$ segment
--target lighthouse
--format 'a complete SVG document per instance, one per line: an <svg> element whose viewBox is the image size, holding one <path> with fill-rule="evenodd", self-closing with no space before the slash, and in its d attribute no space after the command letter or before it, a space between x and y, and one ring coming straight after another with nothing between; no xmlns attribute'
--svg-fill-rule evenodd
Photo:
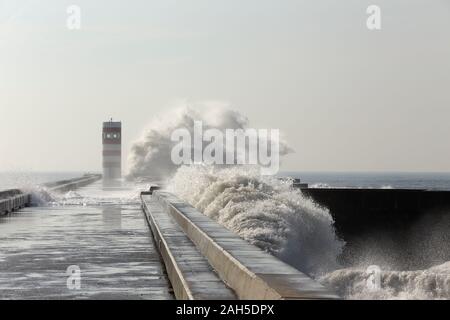
<svg viewBox="0 0 450 320"><path fill-rule="evenodd" d="M121 122L116 122L111 119L111 120L107 122L103 122L102 138L103 148L103 179L107 181L119 179L121 178L121 146L122 136L121 129L122 127Z"/></svg>

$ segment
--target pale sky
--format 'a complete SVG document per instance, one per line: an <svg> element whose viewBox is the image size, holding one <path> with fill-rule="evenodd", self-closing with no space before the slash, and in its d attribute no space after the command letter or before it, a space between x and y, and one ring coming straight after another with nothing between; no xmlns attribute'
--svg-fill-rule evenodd
<svg viewBox="0 0 450 320"><path fill-rule="evenodd" d="M450 2L446 0L236 0L122 1L0 0L0 171L27 171L101 170L101 123L111 117L123 121L124 163L131 145L154 115L163 112L178 100L197 101L213 100L226 102L247 116L253 128L279 128L296 153L285 158L282 169L304 171L450 171ZM382 31L369 31L366 27L366 8L371 4L380 5L382 12ZM67 7L72 3L81 7L81 30L67 30Z"/></svg>

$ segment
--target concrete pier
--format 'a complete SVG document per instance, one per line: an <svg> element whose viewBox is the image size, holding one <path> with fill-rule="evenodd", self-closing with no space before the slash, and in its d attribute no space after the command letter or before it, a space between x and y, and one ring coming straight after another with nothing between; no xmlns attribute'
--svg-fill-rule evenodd
<svg viewBox="0 0 450 320"><path fill-rule="evenodd" d="M31 199L31 195L22 193L19 189L15 189L13 190L8 190L0 192L0 215L4 215L23 208L30 205Z"/></svg>
<svg viewBox="0 0 450 320"><path fill-rule="evenodd" d="M247 242L171 194L160 190L142 193L139 200L137 187L123 185L119 188L104 189L99 175L89 175L81 178L44 184L46 189L63 192L51 205L24 208L16 214L2 217L0 225L0 299L185 299L196 300L211 299L220 300L247 299L338 299L337 295L294 268ZM28 196L15 189L1 194L4 198L14 202L16 197ZM78 288L72 282L73 270L78 270ZM75 188L77 193L64 193Z"/></svg>
<svg viewBox="0 0 450 320"><path fill-rule="evenodd" d="M177 299L202 300L208 299L217 300L228 300L237 299L233 290L223 283L206 258L201 254L176 222L172 220L161 205L152 199L150 195L146 195L142 197L144 210L154 238L165 265L168 276L171 282Z"/></svg>
<svg viewBox="0 0 450 320"><path fill-rule="evenodd" d="M87 174L83 176L78 178L57 181L55 182L51 182L43 184L44 187L51 191L56 192L65 192L79 188L87 186L101 179L103 175L97 174Z"/></svg>
<svg viewBox="0 0 450 320"><path fill-rule="evenodd" d="M0 215L4 215L31 205L31 194L24 192L18 189L0 191ZM102 176L98 174L88 174L81 177L77 178L46 183L41 186L46 189L53 192L65 192L86 186L102 178Z"/></svg>
<svg viewBox="0 0 450 320"><path fill-rule="evenodd" d="M172 224L176 223L184 233L195 246L197 250L208 262L217 275L208 277L208 280L219 277L226 285L232 289L238 299L336 299L338 296L296 269L284 263L275 257L250 244L238 236L204 215L172 194L162 191L154 191L152 195L144 194L141 197L144 209L149 218L150 223L154 225L165 222L169 215ZM170 270L178 267L177 260L183 255L183 251L179 251L175 242L166 241L163 234L162 239L156 238L160 245L161 252L173 252ZM183 281L171 281L175 292L189 291L189 284ZM199 276L197 282L201 282L206 280Z"/></svg>
<svg viewBox="0 0 450 320"><path fill-rule="evenodd" d="M132 199L137 190L103 191L101 181L86 186L76 191L80 198L68 199L64 205L25 208L16 214L0 218L0 299L173 299L172 290L159 255L141 209L139 201L128 200L124 203L123 198ZM67 285L70 281L68 269L71 265L80 269L80 289L74 288ZM100 203L97 199L108 199Z"/></svg>

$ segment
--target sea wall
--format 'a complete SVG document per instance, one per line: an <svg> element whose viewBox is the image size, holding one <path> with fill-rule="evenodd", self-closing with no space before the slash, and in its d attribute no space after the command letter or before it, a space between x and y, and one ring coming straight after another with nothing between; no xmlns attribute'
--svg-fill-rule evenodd
<svg viewBox="0 0 450 320"><path fill-rule="evenodd" d="M24 192L18 189L12 189L10 190L0 191L0 215L7 214L25 207L31 205L31 194ZM64 192L86 186L102 178L102 176L98 174L88 174L81 177L53 182L48 183L41 185L50 191L57 192Z"/></svg>
<svg viewBox="0 0 450 320"><path fill-rule="evenodd" d="M311 198L321 206L328 208L335 222L336 234L347 243L339 260L345 265L354 265L362 262L373 263L380 261L394 268L410 270L428 268L433 265L450 261L450 195L449 191L412 190L398 189L329 189L309 188L302 190L303 194Z"/></svg>
<svg viewBox="0 0 450 320"><path fill-rule="evenodd" d="M419 220L425 215L450 214L450 191L438 191L407 189L358 189L336 188L302 188L302 193L311 198L317 203L329 209L334 219L338 233L344 236L354 236L364 233L374 231L398 231L407 228Z"/></svg>
<svg viewBox="0 0 450 320"><path fill-rule="evenodd" d="M15 189L13 190L7 190L0 192L0 216L20 209L29 205L31 201L31 195L22 193L20 190Z"/></svg>

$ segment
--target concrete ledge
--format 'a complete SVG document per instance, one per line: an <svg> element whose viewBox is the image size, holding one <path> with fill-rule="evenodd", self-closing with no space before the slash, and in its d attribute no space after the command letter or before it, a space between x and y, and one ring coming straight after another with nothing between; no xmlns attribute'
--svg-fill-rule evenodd
<svg viewBox="0 0 450 320"><path fill-rule="evenodd" d="M31 205L31 194L27 193L23 193L22 191L17 189L0 191L0 215L4 215L20 209L27 206ZM86 186L102 178L102 176L98 174L94 174L90 175L86 175L79 178L72 179L53 182L42 185L48 189L48 190L56 192L63 192Z"/></svg>
<svg viewBox="0 0 450 320"><path fill-rule="evenodd" d="M29 194L18 193L8 198L0 199L0 215L4 215L20 209L29 205L31 201L31 195Z"/></svg>
<svg viewBox="0 0 450 320"><path fill-rule="evenodd" d="M244 240L238 236L204 215L169 192L155 191L152 196L178 224L183 231L195 245L225 283L232 288L240 299L339 299L337 295L301 272Z"/></svg>
<svg viewBox="0 0 450 320"><path fill-rule="evenodd" d="M86 186L101 179L103 175L97 174L89 174L78 178L53 182L44 184L43 186L47 188L48 190L56 192L64 192L72 190Z"/></svg>
<svg viewBox="0 0 450 320"><path fill-rule="evenodd" d="M142 193L141 198L144 211L158 249L163 259L167 273L173 288L176 298L186 300L201 300L205 299L220 300L225 300L236 299L234 292L224 284L209 264L206 258L204 258L195 246L165 211L159 203L149 195Z"/></svg>

